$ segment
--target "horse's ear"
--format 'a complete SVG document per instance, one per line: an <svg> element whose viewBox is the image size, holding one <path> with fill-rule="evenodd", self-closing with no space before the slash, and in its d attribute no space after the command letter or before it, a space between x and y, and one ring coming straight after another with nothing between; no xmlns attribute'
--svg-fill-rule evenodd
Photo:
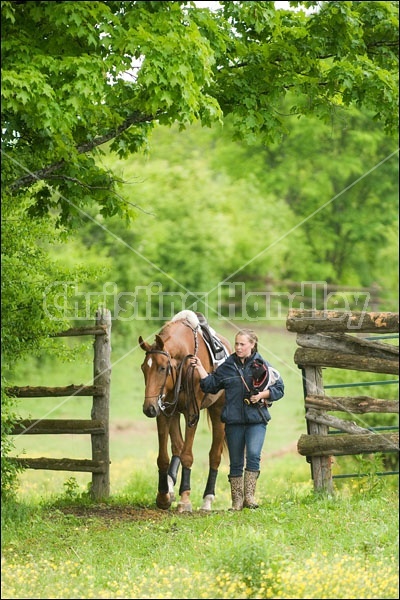
<svg viewBox="0 0 400 600"><path fill-rule="evenodd" d="M143 339L141 335L138 340L139 342L140 347L146 352L150 351L151 346L146 342Z"/></svg>
<svg viewBox="0 0 400 600"><path fill-rule="evenodd" d="M156 345L159 350L163 350L164 348L164 343L161 337L157 334L155 336Z"/></svg>

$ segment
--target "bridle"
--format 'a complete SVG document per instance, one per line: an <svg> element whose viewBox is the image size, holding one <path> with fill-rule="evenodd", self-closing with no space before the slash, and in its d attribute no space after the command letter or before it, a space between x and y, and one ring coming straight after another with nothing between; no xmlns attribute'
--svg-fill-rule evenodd
<svg viewBox="0 0 400 600"><path fill-rule="evenodd" d="M195 343L194 344L194 354L187 354L177 366L173 368L172 363L172 356L168 351L155 348L152 348L146 351L146 356L152 354L161 354L167 357L168 363L164 380L160 387L157 399L157 403L162 413L167 417L171 417L176 411L180 392L184 390L186 397L186 404L185 409L187 416L187 423L190 428L196 425L199 419L200 408L196 400L194 385L194 368L190 364L187 371L187 377L183 380L183 368L186 361L192 357L197 355L198 349L198 340L197 335L199 326L193 329L189 323L186 322L182 323L190 327L194 334ZM172 402L165 401L165 390L167 379L170 374L172 378L174 394ZM145 396L145 398L149 398L153 396Z"/></svg>
<svg viewBox="0 0 400 600"><path fill-rule="evenodd" d="M168 360L168 365L166 371L165 378L160 388L159 393L157 397L157 403L160 408L164 413L164 406L162 402L165 395L163 392L165 387L168 376L171 374L173 380L173 384L175 387L174 374L173 376L174 370L173 372L171 361L171 357L169 353L165 351L158 349L150 349L146 351L145 355L147 359L147 357L152 354L161 354L166 356ZM156 396L145 396L145 398L151 398Z"/></svg>

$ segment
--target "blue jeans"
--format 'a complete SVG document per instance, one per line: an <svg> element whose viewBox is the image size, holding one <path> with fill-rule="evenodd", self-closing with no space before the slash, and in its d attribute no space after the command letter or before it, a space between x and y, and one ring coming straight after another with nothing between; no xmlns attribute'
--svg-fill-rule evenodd
<svg viewBox="0 0 400 600"><path fill-rule="evenodd" d="M225 429L230 461L230 471L229 476L235 477L242 476L244 467L250 471L260 471L261 454L266 434L266 423L259 423L257 424L226 424Z"/></svg>

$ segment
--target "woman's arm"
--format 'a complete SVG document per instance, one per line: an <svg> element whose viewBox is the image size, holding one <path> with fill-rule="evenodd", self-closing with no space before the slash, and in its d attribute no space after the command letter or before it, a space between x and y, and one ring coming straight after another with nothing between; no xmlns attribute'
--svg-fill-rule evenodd
<svg viewBox="0 0 400 600"><path fill-rule="evenodd" d="M190 359L193 367L198 371L200 379L200 386L203 392L215 394L224 388L224 384L223 373L219 370L225 365L220 365L216 370L211 373L208 373L202 364L200 359L195 356Z"/></svg>

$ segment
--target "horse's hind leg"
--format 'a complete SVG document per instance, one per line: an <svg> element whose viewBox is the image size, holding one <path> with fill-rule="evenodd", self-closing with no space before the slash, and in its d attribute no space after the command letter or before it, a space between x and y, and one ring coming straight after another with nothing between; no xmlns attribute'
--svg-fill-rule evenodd
<svg viewBox="0 0 400 600"><path fill-rule="evenodd" d="M212 504L215 498L215 486L218 473L218 469L212 469L210 466L209 473L207 481L205 490L203 496L203 502L201 510L206 511L212 511Z"/></svg>
<svg viewBox="0 0 400 600"><path fill-rule="evenodd" d="M209 473L203 497L203 504L200 510L208 511L212 511L212 504L215 498L215 486L224 445L225 435L225 427L221 420L222 402L211 406L208 410L208 415L211 421L212 431L212 443L209 454Z"/></svg>

